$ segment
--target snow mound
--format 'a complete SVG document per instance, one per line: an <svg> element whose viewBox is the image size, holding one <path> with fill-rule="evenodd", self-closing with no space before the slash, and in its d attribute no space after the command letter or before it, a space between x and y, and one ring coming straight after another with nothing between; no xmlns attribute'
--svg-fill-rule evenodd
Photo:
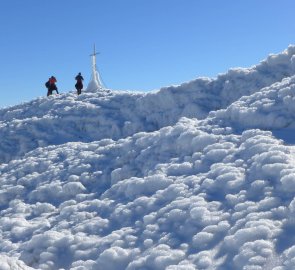
<svg viewBox="0 0 295 270"><path fill-rule="evenodd" d="M282 82L274 84L250 96L245 96L233 103L227 108L211 114L215 116L217 120L225 121L226 125L234 126L245 129L253 128L268 129L272 130L285 128L294 129L295 125L295 77L293 76L289 78L285 78Z"/></svg>
<svg viewBox="0 0 295 270"><path fill-rule="evenodd" d="M0 254L0 262L1 262L0 266L0 270L33 270L33 268L29 267L23 262L19 260L16 258L12 258L5 255Z"/></svg>

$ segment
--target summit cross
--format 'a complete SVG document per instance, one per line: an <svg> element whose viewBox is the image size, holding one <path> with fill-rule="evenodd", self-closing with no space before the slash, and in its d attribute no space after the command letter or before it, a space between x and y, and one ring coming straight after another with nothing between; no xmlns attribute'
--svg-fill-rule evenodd
<svg viewBox="0 0 295 270"><path fill-rule="evenodd" d="M94 43L94 50L93 54L89 55L92 56L96 56L96 55L101 53L97 52L96 53L96 48Z"/></svg>
<svg viewBox="0 0 295 270"><path fill-rule="evenodd" d="M97 69L96 62L96 55L100 53L98 52L96 52L95 43L94 45L94 49L93 54L89 55L91 56L92 64L92 78L87 87L86 91L91 91L89 92L95 91L98 89L103 89L103 84L98 71Z"/></svg>

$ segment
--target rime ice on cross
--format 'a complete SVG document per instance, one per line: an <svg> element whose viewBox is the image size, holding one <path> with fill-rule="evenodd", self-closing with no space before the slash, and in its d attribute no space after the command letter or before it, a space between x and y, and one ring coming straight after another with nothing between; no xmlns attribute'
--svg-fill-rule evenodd
<svg viewBox="0 0 295 270"><path fill-rule="evenodd" d="M100 53L96 52L95 43L94 45L94 50L93 54L90 55L92 59L92 76L91 80L88 85L86 89L86 91L91 92L97 91L98 90L102 90L104 87L98 71L97 72L96 61L96 55Z"/></svg>

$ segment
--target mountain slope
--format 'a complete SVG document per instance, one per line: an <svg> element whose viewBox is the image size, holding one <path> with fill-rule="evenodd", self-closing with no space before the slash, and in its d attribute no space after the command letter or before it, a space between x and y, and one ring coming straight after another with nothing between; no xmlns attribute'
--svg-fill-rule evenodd
<svg viewBox="0 0 295 270"><path fill-rule="evenodd" d="M291 46L281 54L270 56L258 65L248 69L234 69L225 74L219 76L215 79L200 79L175 87L164 88L157 92L147 94L109 91L94 93L85 93L77 98L75 94L65 94L52 98L41 98L16 106L0 110L0 135L2 139L0 143L0 162L7 162L24 154L40 146L53 145L77 141L89 142L106 138L118 139L126 137L141 131L154 131L165 126L173 125L182 117L204 119L211 111L225 108L240 97L252 94L263 88L294 74L295 68L294 60L295 46Z"/></svg>
<svg viewBox="0 0 295 270"><path fill-rule="evenodd" d="M6 264L23 269L123 269L131 270L138 269L216 269L220 270L243 269L294 269L295 247L293 214L295 185L294 146L285 144L272 130L290 133L294 127L293 95L295 88L292 68L294 47L290 47L284 53L270 57L259 65L247 70L236 70L220 76L215 80L203 79L176 87L171 87L152 94L110 92L98 93L85 93L77 98L72 93L49 99L42 98L0 111L1 119L0 133L5 138L0 144L1 160L6 162L0 165L0 257Z"/></svg>
<svg viewBox="0 0 295 270"><path fill-rule="evenodd" d="M241 136L231 134L229 129L217 129L212 127L213 132L209 133L200 130L196 122L185 119L173 127L168 127L152 133L140 133L117 142L109 140L90 143L72 143L35 150L23 158L1 166L2 187L0 199L2 212L1 225L3 236L0 251L18 255L28 265L43 269L73 268L79 265L88 265L86 269L162 269L169 265L190 265L197 268L206 266L223 269L236 269L249 263L253 256L262 256L258 265L264 266L268 260L276 263L276 259L291 243L283 242L292 223L293 187L294 161L289 154L289 150L267 132L256 130L245 131ZM285 261L280 257L280 264ZM246 255L248 250L252 255Z"/></svg>

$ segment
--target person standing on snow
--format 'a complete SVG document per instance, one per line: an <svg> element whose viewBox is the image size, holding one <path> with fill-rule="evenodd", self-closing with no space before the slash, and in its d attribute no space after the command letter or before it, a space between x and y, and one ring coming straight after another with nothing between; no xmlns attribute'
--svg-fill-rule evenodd
<svg viewBox="0 0 295 270"><path fill-rule="evenodd" d="M46 81L45 85L47 89L47 96L51 95L50 94L50 77L47 82ZM52 94L52 93L51 92L51 94Z"/></svg>
<svg viewBox="0 0 295 270"><path fill-rule="evenodd" d="M77 88L77 94L80 95L81 93L82 88L83 90L83 81L84 79L80 72L79 72L77 76L76 75L75 79L77 82L75 85L76 90Z"/></svg>
<svg viewBox="0 0 295 270"><path fill-rule="evenodd" d="M53 76L51 76L47 82L45 83L47 84L45 84L48 90L47 95L48 96L52 95L52 92L55 90L57 94L59 94L56 84L57 81L55 77Z"/></svg>

